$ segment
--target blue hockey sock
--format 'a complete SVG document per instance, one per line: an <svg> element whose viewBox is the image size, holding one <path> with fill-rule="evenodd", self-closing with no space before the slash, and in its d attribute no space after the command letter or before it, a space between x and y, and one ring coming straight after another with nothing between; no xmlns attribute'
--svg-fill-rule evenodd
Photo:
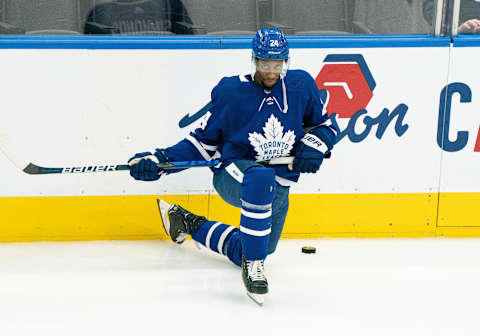
<svg viewBox="0 0 480 336"><path fill-rule="evenodd" d="M242 267L242 247L239 235L239 231L236 227L235 229L230 237L226 243L225 248L225 252L230 261L231 261L238 266Z"/></svg>
<svg viewBox="0 0 480 336"><path fill-rule="evenodd" d="M196 241L200 243L213 251L223 255L228 254L225 250L226 245L230 238L238 229L232 226L224 224L219 222L213 221L207 221L197 230L192 232L191 237ZM229 256L229 259L233 260Z"/></svg>
<svg viewBox="0 0 480 336"><path fill-rule="evenodd" d="M240 240L242 247L242 253L246 260L262 260L266 258L271 225L272 203L275 192L275 171L271 168L259 167L255 167L248 170L244 173L242 185L241 200Z"/></svg>

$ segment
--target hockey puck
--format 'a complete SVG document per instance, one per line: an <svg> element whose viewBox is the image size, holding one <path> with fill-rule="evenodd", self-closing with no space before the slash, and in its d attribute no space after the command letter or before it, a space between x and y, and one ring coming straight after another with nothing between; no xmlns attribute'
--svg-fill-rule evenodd
<svg viewBox="0 0 480 336"><path fill-rule="evenodd" d="M302 253L304 253L311 254L316 253L316 248L314 247L309 246L305 246L303 247L302 248Z"/></svg>

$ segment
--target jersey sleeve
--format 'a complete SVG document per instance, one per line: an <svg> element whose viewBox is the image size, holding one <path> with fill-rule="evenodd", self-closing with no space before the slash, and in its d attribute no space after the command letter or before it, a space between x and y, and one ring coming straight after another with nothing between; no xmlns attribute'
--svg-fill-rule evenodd
<svg viewBox="0 0 480 336"><path fill-rule="evenodd" d="M173 146L166 148L166 153L170 162L171 161L213 160L219 146L222 140L222 124L225 113L224 112L227 108L226 100L224 96L222 87L223 85L222 81L212 90L211 97L211 107L206 113L202 120L200 127L196 129L185 138Z"/></svg>
<svg viewBox="0 0 480 336"><path fill-rule="evenodd" d="M306 77L307 87L306 93L308 94L308 101L307 108L304 115L303 122L305 128L322 126L333 144L335 143L335 138L339 135L339 130L336 125L331 120L325 107L328 103L329 97L329 92L326 90L319 90L313 78L307 73L305 73Z"/></svg>

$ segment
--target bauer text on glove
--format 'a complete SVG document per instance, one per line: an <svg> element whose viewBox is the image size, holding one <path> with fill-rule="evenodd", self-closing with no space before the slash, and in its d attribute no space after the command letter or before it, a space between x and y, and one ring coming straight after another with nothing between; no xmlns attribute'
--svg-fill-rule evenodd
<svg viewBox="0 0 480 336"><path fill-rule="evenodd" d="M300 173L316 173L321 165L326 154L330 152L333 147L335 140L335 136L332 130L325 126L319 126L305 134L296 147L294 151L293 171Z"/></svg>

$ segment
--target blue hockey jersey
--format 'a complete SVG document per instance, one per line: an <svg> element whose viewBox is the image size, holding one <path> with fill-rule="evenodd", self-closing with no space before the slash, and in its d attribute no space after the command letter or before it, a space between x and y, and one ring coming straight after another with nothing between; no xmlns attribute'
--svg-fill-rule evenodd
<svg viewBox="0 0 480 336"><path fill-rule="evenodd" d="M263 161L278 157L290 156L295 145L304 135L304 128L323 124L332 129L333 135L337 134L329 119L324 107L327 102L322 100L315 82L307 72L300 70L289 70L283 80L279 79L276 85L269 91L254 83L250 75L244 75L222 78L218 85L213 89L211 94L212 106L204 118L201 127L192 132L183 140L173 146L166 148L166 153L170 161L204 160L219 159L222 163L221 168L234 160L245 159L257 161ZM292 172L286 165L272 165L276 172L276 181L282 185L289 186L298 180L300 174Z"/></svg>

